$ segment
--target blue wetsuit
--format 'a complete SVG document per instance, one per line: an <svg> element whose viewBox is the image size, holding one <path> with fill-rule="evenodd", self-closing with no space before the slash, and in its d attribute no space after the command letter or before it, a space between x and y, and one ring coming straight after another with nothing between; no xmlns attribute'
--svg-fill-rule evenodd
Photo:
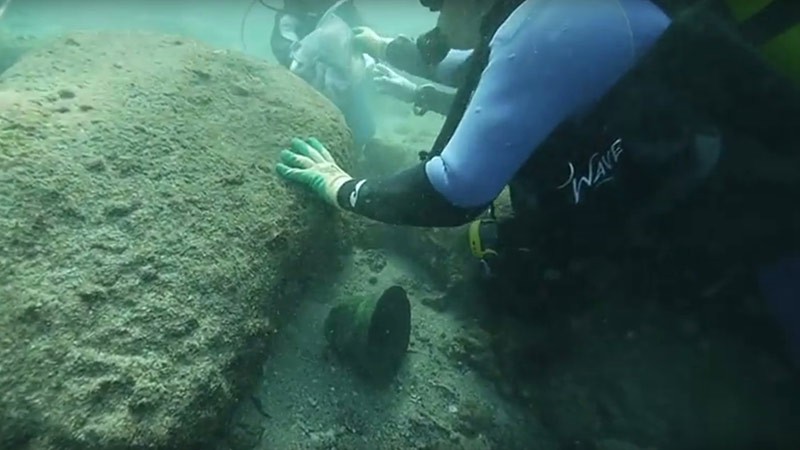
<svg viewBox="0 0 800 450"><path fill-rule="evenodd" d="M463 71L465 66L473 52L472 50L451 50L439 64L437 64L433 71L432 80L451 87L458 87L461 81Z"/></svg>
<svg viewBox="0 0 800 450"><path fill-rule="evenodd" d="M649 0L526 0L516 9L496 32L491 42L489 60L467 110L448 144L439 156L385 179L354 180L345 184L338 194L340 206L360 214L383 222L421 226L452 226L467 222L481 213L530 160L537 149L561 124L589 111L635 64L653 45L671 23L666 14Z"/></svg>

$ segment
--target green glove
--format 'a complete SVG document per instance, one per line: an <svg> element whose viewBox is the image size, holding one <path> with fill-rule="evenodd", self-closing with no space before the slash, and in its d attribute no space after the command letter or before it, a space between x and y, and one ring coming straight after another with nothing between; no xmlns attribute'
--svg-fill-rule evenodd
<svg viewBox="0 0 800 450"><path fill-rule="evenodd" d="M277 173L284 178L306 186L328 203L338 208L337 193L343 184L353 178L340 168L326 148L316 138L310 138L306 141L296 138L291 142L291 149L284 149L280 155L280 161L276 166Z"/></svg>

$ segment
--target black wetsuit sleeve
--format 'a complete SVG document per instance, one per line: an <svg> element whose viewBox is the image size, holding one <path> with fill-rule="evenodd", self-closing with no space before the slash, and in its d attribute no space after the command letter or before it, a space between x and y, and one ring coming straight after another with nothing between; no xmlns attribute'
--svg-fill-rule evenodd
<svg viewBox="0 0 800 450"><path fill-rule="evenodd" d="M413 40L402 35L394 39L388 44L386 51L386 59L389 64L408 73L427 79L434 79L436 66L445 58L450 50L442 34L437 27Z"/></svg>
<svg viewBox="0 0 800 450"><path fill-rule="evenodd" d="M416 76L428 79L432 78L434 74L434 68L425 62L421 54L414 41L406 36L399 36L391 41L386 48L386 60L392 66Z"/></svg>
<svg viewBox="0 0 800 450"><path fill-rule="evenodd" d="M337 197L338 204L343 208L365 217L385 223L396 225L427 227L452 227L465 224L473 220L487 209L489 205L473 208L460 208L447 201L430 183L426 174L424 162L415 166L385 178L350 180L339 189Z"/></svg>

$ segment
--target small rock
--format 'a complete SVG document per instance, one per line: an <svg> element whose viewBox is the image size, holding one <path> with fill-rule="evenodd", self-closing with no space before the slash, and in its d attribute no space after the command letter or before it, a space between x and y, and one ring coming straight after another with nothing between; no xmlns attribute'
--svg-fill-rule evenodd
<svg viewBox="0 0 800 450"><path fill-rule="evenodd" d="M109 205L105 209L105 215L110 218L119 218L127 216L131 214L141 206L138 201L133 201L131 202L115 202Z"/></svg>
<svg viewBox="0 0 800 450"><path fill-rule="evenodd" d="M62 89L58 91L58 96L62 99L71 99L76 97L76 96L75 92L67 89Z"/></svg>
<svg viewBox="0 0 800 450"><path fill-rule="evenodd" d="M461 404L461 408L457 408L458 418L458 422L455 429L467 437L475 437L482 434L486 434L494 428L495 424L495 412L491 406L485 402L473 400L468 400Z"/></svg>
<svg viewBox="0 0 800 450"><path fill-rule="evenodd" d="M197 69L190 69L191 72L195 75L201 80L204 81L208 81L212 78L211 74L205 71Z"/></svg>
<svg viewBox="0 0 800 450"><path fill-rule="evenodd" d="M385 256L380 252L376 251L366 251L364 254L364 258L367 266L372 273L379 273L385 268L387 264L387 260Z"/></svg>
<svg viewBox="0 0 800 450"><path fill-rule="evenodd" d="M422 304L429 307L434 310L440 312L445 311L448 307L450 303L448 296L444 295L443 296L433 297L427 297L422 299Z"/></svg>
<svg viewBox="0 0 800 450"><path fill-rule="evenodd" d="M231 93L235 95L245 97L250 95L251 94L249 90L241 86L237 85L233 85L231 88Z"/></svg>
<svg viewBox="0 0 800 450"><path fill-rule="evenodd" d="M102 302L107 299L108 293L104 287L96 285L90 284L82 287L78 290L77 294L81 301L90 304L94 304Z"/></svg>
<svg viewBox="0 0 800 450"><path fill-rule="evenodd" d="M146 283L152 282L158 279L159 277L157 270L149 266L145 266L140 270L139 277L141 282Z"/></svg>
<svg viewBox="0 0 800 450"><path fill-rule="evenodd" d="M91 160L84 164L84 167L88 170L92 172L101 172L105 171L106 167L105 162L103 158L96 158Z"/></svg>

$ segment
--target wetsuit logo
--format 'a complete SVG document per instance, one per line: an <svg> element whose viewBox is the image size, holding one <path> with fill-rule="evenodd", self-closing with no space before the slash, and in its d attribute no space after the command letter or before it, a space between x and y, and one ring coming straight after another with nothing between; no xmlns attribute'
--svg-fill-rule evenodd
<svg viewBox="0 0 800 450"><path fill-rule="evenodd" d="M614 171L621 155L624 151L621 139L616 139L608 149L602 152L596 152L590 156L585 172L585 175L579 176L572 161L568 163L570 172L566 181L557 187L560 190L571 186L574 204L578 205L581 201L581 195L584 190L589 189L593 189L614 179Z"/></svg>
<svg viewBox="0 0 800 450"><path fill-rule="evenodd" d="M362 187L366 180L360 180L355 186L352 192L350 193L349 198L349 203L351 208L356 208L356 205L358 201L358 198L361 187Z"/></svg>

